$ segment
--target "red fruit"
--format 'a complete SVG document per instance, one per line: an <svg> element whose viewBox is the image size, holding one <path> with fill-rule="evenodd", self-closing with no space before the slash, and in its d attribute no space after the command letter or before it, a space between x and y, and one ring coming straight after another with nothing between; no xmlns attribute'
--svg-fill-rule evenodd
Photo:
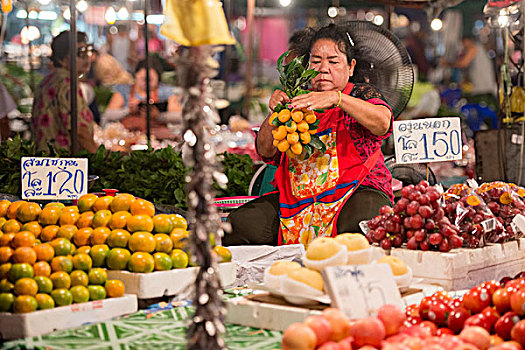
<svg viewBox="0 0 525 350"><path fill-rule="evenodd" d="M415 237L412 237L408 240L407 245L407 249L413 250L417 250L418 246L418 243Z"/></svg>
<svg viewBox="0 0 525 350"><path fill-rule="evenodd" d="M452 330L456 333L458 333L463 329L465 322L471 315L469 311L463 307L458 307L451 312L448 318L447 323L448 328Z"/></svg>
<svg viewBox="0 0 525 350"><path fill-rule="evenodd" d="M493 280L489 281L488 281L481 284L481 287L486 288L489 293L490 296L492 296L495 291L500 288L501 288L501 284L497 281Z"/></svg>
<svg viewBox="0 0 525 350"><path fill-rule="evenodd" d="M413 185L410 185L403 188L402 187L401 194L403 198L404 196L408 201L408 197L412 191L414 187ZM399 200L403 199L402 197L401 199Z"/></svg>
<svg viewBox="0 0 525 350"><path fill-rule="evenodd" d="M323 345L316 349L319 350L342 350L341 345L338 343L331 341L324 343Z"/></svg>
<svg viewBox="0 0 525 350"><path fill-rule="evenodd" d="M382 249L386 250L390 250L392 247L392 241L390 239L386 238L382 239L380 244Z"/></svg>
<svg viewBox="0 0 525 350"><path fill-rule="evenodd" d="M398 306L386 304L381 307L378 311L377 317L383 324L385 328L386 336L389 336L398 333L399 330L403 325L406 320L406 314Z"/></svg>
<svg viewBox="0 0 525 350"><path fill-rule="evenodd" d="M404 212L407 208L408 205L410 201L406 198L402 198L398 200L394 209L395 212L398 213ZM396 208L397 206L397 210Z"/></svg>
<svg viewBox="0 0 525 350"><path fill-rule="evenodd" d="M340 346L341 350L353 350L353 345L352 347L353 341L353 337L348 337L338 342L339 346Z"/></svg>
<svg viewBox="0 0 525 350"><path fill-rule="evenodd" d="M419 206L419 202L418 202L420 195L421 197L421 192L417 190L413 190L409 195L408 198L410 201L414 201L418 203Z"/></svg>
<svg viewBox="0 0 525 350"><path fill-rule="evenodd" d="M304 323L313 330L316 335L317 343L316 341L316 346L323 344L328 341L332 338L333 332L332 326L329 321L320 315L313 315L305 319Z"/></svg>
<svg viewBox="0 0 525 350"><path fill-rule="evenodd" d="M439 233L434 233L429 236L429 243L433 245L438 245L442 242L443 238L443 236Z"/></svg>
<svg viewBox="0 0 525 350"><path fill-rule="evenodd" d="M495 346L491 348L489 349L491 350L523 350L523 348L519 343L512 341L508 341L510 342L505 342L501 344Z"/></svg>
<svg viewBox="0 0 525 350"><path fill-rule="evenodd" d="M436 336L441 337L447 335L454 335L455 333L451 329L447 328L439 328L436 333Z"/></svg>
<svg viewBox="0 0 525 350"><path fill-rule="evenodd" d="M430 219L427 219L424 226L426 230L430 232L434 230L436 228L436 224L434 220Z"/></svg>
<svg viewBox="0 0 525 350"><path fill-rule="evenodd" d="M459 236L455 234L449 236L449 242L452 248L452 249L459 248L463 246L463 239Z"/></svg>
<svg viewBox="0 0 525 350"><path fill-rule="evenodd" d="M421 215L417 214L415 215L413 215L411 219L411 228L416 229L421 229L423 226L423 218Z"/></svg>
<svg viewBox="0 0 525 350"><path fill-rule="evenodd" d="M427 190L426 195L429 196L430 201L433 202L437 201L441 196L438 191L432 188Z"/></svg>
<svg viewBox="0 0 525 350"><path fill-rule="evenodd" d="M420 250L421 249L423 251L428 251L430 247L428 240L425 240L419 243Z"/></svg>
<svg viewBox="0 0 525 350"><path fill-rule="evenodd" d="M423 218L427 219L431 218L434 213L434 211L430 206L426 205L421 205L418 210L418 212Z"/></svg>
<svg viewBox="0 0 525 350"><path fill-rule="evenodd" d="M385 228L383 227L378 227L374 232L373 236L374 240L379 241L386 237L387 232Z"/></svg>
<svg viewBox="0 0 525 350"><path fill-rule="evenodd" d="M495 333L505 340L511 340L511 331L515 324L519 322L520 320L519 316L514 312L511 311L506 313L498 319L494 325L494 329Z"/></svg>
<svg viewBox="0 0 525 350"><path fill-rule="evenodd" d="M525 315L525 290L519 290L511 294L510 301L511 309L519 315L521 316Z"/></svg>
<svg viewBox="0 0 525 350"><path fill-rule="evenodd" d="M420 205L417 201L413 200L408 204L407 209L407 211L406 209L408 215L413 216L417 214L419 209Z"/></svg>
<svg viewBox="0 0 525 350"><path fill-rule="evenodd" d="M448 305L447 305L442 301L438 300L434 300L430 305L428 315L428 319L433 322L438 326L443 326L447 323L447 319L451 310Z"/></svg>
<svg viewBox="0 0 525 350"><path fill-rule="evenodd" d="M420 303L418 311L421 318L425 320L428 320L428 314L430 306L434 299L430 296L426 296L428 297L423 297Z"/></svg>
<svg viewBox="0 0 525 350"><path fill-rule="evenodd" d="M523 346L525 346L525 320L522 320L517 323L514 326L511 331L511 336L512 340L516 341L522 345Z"/></svg>
<svg viewBox="0 0 525 350"><path fill-rule="evenodd" d="M354 339L354 344L357 348L367 345L378 347L380 346L386 334L385 328L382 322L376 317L367 317L369 318L360 319L353 323L351 329L351 335Z"/></svg>
<svg viewBox="0 0 525 350"><path fill-rule="evenodd" d="M485 350L489 348L490 344L490 336L489 332L484 329L480 327L472 326L474 327L469 327L464 329L459 335L460 339L475 346L481 350Z"/></svg>
<svg viewBox="0 0 525 350"><path fill-rule="evenodd" d="M486 316L480 313L474 315L470 317L465 321L464 328L476 326L483 328L489 332L491 331L492 325L489 320Z"/></svg>
<svg viewBox="0 0 525 350"><path fill-rule="evenodd" d="M392 213L392 207L391 207L387 205L380 207L380 214L383 215L388 215Z"/></svg>
<svg viewBox="0 0 525 350"><path fill-rule="evenodd" d="M425 231L423 230L416 230L414 233L414 239L415 237L416 241L421 242L425 240L427 235Z"/></svg>
<svg viewBox="0 0 525 350"><path fill-rule="evenodd" d="M475 287L468 292L463 296L463 305L466 309L471 311L473 313L477 313L482 311L486 307L490 305L491 301L488 293L486 289L482 288Z"/></svg>
<svg viewBox="0 0 525 350"><path fill-rule="evenodd" d="M315 349L316 343L316 336L313 330L312 330L306 325L302 323L294 323L287 328L284 333L282 339L282 350L311 350Z"/></svg>
<svg viewBox="0 0 525 350"><path fill-rule="evenodd" d="M492 303L500 314L502 314L510 310L511 310L510 299L511 294L509 292L507 288L500 288L495 291L492 295Z"/></svg>
<svg viewBox="0 0 525 350"><path fill-rule="evenodd" d="M428 321L424 321L419 324L419 327L422 327L420 328L427 330L430 335L432 336L436 335L438 327L432 322Z"/></svg>
<svg viewBox="0 0 525 350"><path fill-rule="evenodd" d="M331 340L338 341L347 337L350 336L350 323L348 319L339 309L333 308L328 308L324 310L322 314L331 325L333 332Z"/></svg>
<svg viewBox="0 0 525 350"><path fill-rule="evenodd" d="M429 205L431 201L430 202L430 197L426 194L424 194L420 196L419 201L420 205L425 206L425 205Z"/></svg>

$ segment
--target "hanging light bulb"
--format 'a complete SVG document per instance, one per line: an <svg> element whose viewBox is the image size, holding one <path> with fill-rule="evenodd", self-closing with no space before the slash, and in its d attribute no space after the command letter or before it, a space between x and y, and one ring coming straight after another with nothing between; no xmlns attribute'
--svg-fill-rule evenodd
<svg viewBox="0 0 525 350"><path fill-rule="evenodd" d="M283 7L287 7L291 4L291 0L281 0L279 1L281 6Z"/></svg>
<svg viewBox="0 0 525 350"><path fill-rule="evenodd" d="M38 2L42 5L47 5L52 1L50 0L38 0Z"/></svg>
<svg viewBox="0 0 525 350"><path fill-rule="evenodd" d="M118 10L117 14L117 18L120 20L128 20L129 18L129 13L126 7L122 7Z"/></svg>
<svg viewBox="0 0 525 350"><path fill-rule="evenodd" d="M80 12L82 13L86 11L88 7L88 3L84 0L80 0L76 5L76 9Z"/></svg>
<svg viewBox="0 0 525 350"><path fill-rule="evenodd" d="M440 31L443 27L443 23L441 19L437 18L436 18L432 20L431 25L431 29L435 31Z"/></svg>
<svg viewBox="0 0 525 350"><path fill-rule="evenodd" d="M105 14L104 18L108 24L113 24L116 22L117 18L116 13L113 7L109 6L105 13Z"/></svg>

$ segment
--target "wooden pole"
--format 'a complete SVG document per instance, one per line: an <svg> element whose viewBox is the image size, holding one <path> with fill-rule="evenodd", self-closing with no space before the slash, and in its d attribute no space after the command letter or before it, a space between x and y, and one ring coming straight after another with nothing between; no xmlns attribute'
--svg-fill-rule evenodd
<svg viewBox="0 0 525 350"><path fill-rule="evenodd" d="M149 47L148 24L147 20L148 12L148 0L144 0L144 41L145 45L146 65L146 101L147 99L146 108L146 134L147 138L148 146L150 146L151 136L151 127L150 102L151 104L150 97L150 65L151 61L149 54ZM161 77L158 77L160 81Z"/></svg>
<svg viewBox="0 0 525 350"><path fill-rule="evenodd" d="M70 146L71 154L75 154L79 151L77 141L77 128L78 110L77 105L78 85L77 62L76 60L77 56L77 37L76 18L77 14L76 9L76 0L70 0L69 5L71 17L70 18L70 86L71 128L70 132L71 144Z"/></svg>
<svg viewBox="0 0 525 350"><path fill-rule="evenodd" d="M245 83L246 87L246 91L244 104L243 108L245 117L248 118L249 116L251 96L252 94L252 80L253 50L253 36L254 18L255 0L248 0L247 5L247 19L248 41L247 55L246 72Z"/></svg>

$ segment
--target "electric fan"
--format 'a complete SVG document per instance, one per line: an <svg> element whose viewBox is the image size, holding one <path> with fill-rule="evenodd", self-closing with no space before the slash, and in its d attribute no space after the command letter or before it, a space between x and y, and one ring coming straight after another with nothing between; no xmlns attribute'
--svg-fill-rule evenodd
<svg viewBox="0 0 525 350"><path fill-rule="evenodd" d="M406 49L399 39L391 32L368 21L351 21L340 24L343 28L347 28L348 33L353 41L355 50L357 51L357 65L355 69L354 83L369 83L378 89L383 95L393 111L394 118L397 118L406 106L410 98L412 92L414 81L414 73L410 57Z"/></svg>
<svg viewBox="0 0 525 350"><path fill-rule="evenodd" d="M420 181L427 180L427 168L426 164L400 164L396 163L395 157L391 156L385 160L385 164L388 169L391 173L392 177L402 182L404 187L411 184L417 185ZM432 185L436 185L436 178L434 172L428 167L428 182Z"/></svg>

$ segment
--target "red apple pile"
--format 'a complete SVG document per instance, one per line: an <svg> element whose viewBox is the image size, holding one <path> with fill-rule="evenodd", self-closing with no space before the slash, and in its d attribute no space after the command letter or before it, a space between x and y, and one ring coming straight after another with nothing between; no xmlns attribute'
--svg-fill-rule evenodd
<svg viewBox="0 0 525 350"><path fill-rule="evenodd" d="M501 240L502 241L518 238L518 234L511 225L513 218L518 214L522 214L525 209L525 205L519 194L523 192L516 186L514 190L510 185L502 182L483 183L476 191L483 199L491 211L505 228L506 234Z"/></svg>
<svg viewBox="0 0 525 350"><path fill-rule="evenodd" d="M282 343L282 350L351 350L355 349L370 350L378 349L393 350L421 350L425 349L440 350L486 350L491 344L491 338L489 334L484 328L473 326L462 330L458 337L452 331L446 332L440 331L434 323L426 321L416 325L406 325L406 314L397 306L385 305L380 308L376 317L369 317L353 321L349 321L339 310L332 308L324 310L322 315L309 317L302 323L295 323L289 326L283 334ZM500 345L499 350L507 349L522 350L518 343L504 343Z"/></svg>
<svg viewBox="0 0 525 350"><path fill-rule="evenodd" d="M437 188L422 180L418 185L411 185L404 187L401 191L402 196L392 208L385 206L380 209L380 214L367 222L369 230L366 235L370 243L378 243L383 249L387 250L393 247L401 247L403 243L407 242L407 248L414 250L419 249L424 251L431 250L447 252L454 248L459 248L464 244L457 229L446 216L441 204L441 195Z"/></svg>
<svg viewBox="0 0 525 350"><path fill-rule="evenodd" d="M460 230L460 235L464 241L464 246L470 248L478 248L483 246L487 243L501 243L505 241L507 236L503 226L496 218L479 195L465 185L459 185L459 187L455 185L443 194L444 208L446 215L455 225Z"/></svg>
<svg viewBox="0 0 525 350"><path fill-rule="evenodd" d="M407 325L423 325L435 329L436 334L464 334L470 327L477 327L484 330L486 334L490 334L489 342L491 346L498 345L500 349L521 349L525 344L525 278L519 278L511 280L505 279L506 283L494 281L485 282L471 289L460 299L451 297L445 292L438 292L431 296L423 298L419 305L411 305L406 308ZM474 334L471 342L464 337L461 338L471 343L480 338L480 334Z"/></svg>

